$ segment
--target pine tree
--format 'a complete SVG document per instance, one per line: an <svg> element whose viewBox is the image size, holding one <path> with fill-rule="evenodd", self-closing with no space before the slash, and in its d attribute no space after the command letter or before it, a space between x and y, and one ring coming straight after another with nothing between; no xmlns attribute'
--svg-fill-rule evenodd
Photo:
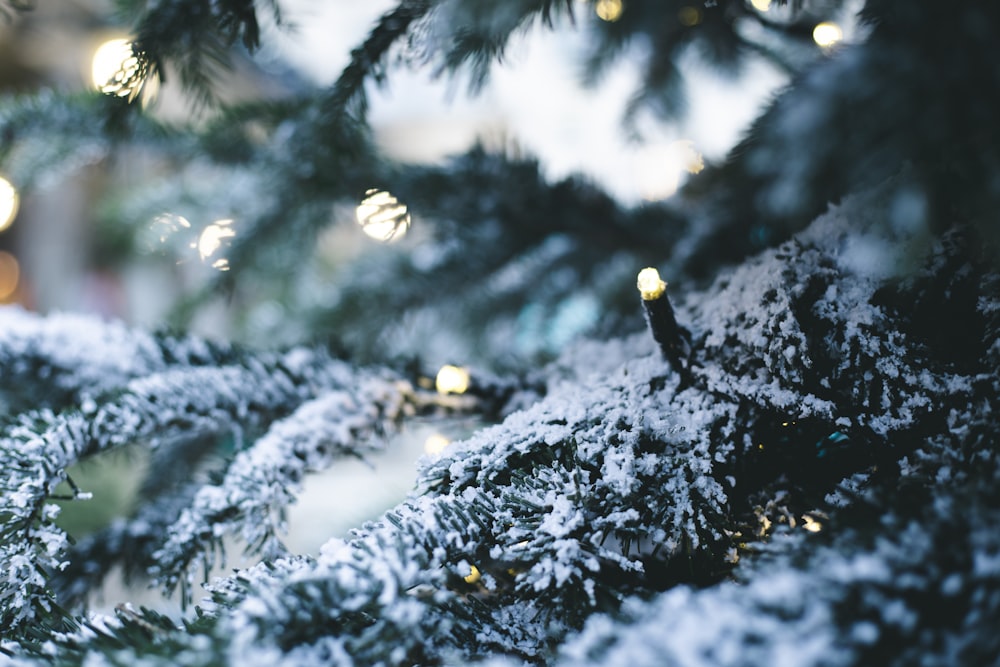
<svg viewBox="0 0 1000 667"><path fill-rule="evenodd" d="M26 189L92 151L145 150L180 177L120 193L103 215L125 255L153 240L172 259L195 248L211 273L176 310L173 331L150 332L86 315L37 315L12 306L0 309L0 651L9 664L558 665L984 665L1000 663L1000 468L996 436L1000 428L1000 281L994 217L1000 195L1000 146L996 134L1000 6L967 0L945 4L868 0L860 7L859 39L833 48L816 47L813 26L853 7L833 0L751 3L735 0L516 1L403 0L377 22L331 87L297 86L283 99L228 105L215 93L234 59L246 59L261 45L261 20L283 21L279 1L118 2L118 19L132 27L131 57L97 93L9 96L0 101L0 169ZM692 54L734 73L751 57L766 57L791 77L723 163L710 165L671 200L629 207L581 177L549 183L536 159L478 146L442 165L399 164L379 155L367 120L369 86L391 79L397 59L482 85L517 33L571 19L593 42L587 75L596 78L641 42L643 79L625 121L650 113L666 122L683 113L684 65ZM488 425L422 462L417 486L406 500L311 556L291 552L283 542L287 513L307 475L376 450L403 424L470 414ZM136 511L87 536L71 536L59 522L60 506L82 504L99 491L74 482L72 467L113 451L147 451L151 462ZM236 313L279 298L290 315L279 345L214 342L180 330L222 294ZM316 267L300 260L346 203L390 241L346 261L324 298L316 298ZM111 615L87 611L89 596L116 566L182 600L182 612L122 605ZM211 116L191 125L169 125L142 111L142 86L175 76ZM477 352L476 366L436 385L425 360L432 324L442 348ZM238 210L239 233L224 220L199 230L182 213L188 210ZM234 541L257 563L206 582ZM585 329L566 321L582 303L598 304L600 316ZM25 2L0 0L5 14L31 11ZM527 321L532 345L511 345Z"/></svg>

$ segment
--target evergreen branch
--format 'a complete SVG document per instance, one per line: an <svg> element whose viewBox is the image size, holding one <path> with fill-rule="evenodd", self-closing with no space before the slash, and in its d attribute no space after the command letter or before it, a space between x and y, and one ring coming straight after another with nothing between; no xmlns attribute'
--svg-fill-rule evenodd
<svg viewBox="0 0 1000 667"><path fill-rule="evenodd" d="M79 609L84 607L90 595L101 587L109 573L117 566L121 566L124 581L128 585L148 582L149 570L154 564L153 555L163 541L163 536L202 486L192 473L190 480L180 482L152 497L142 493L143 502L129 519L118 519L99 531L76 540L67 550L63 568L53 573L49 585L56 601L66 609ZM180 473L193 472L187 465L172 461L170 465L151 465L152 476L171 478ZM204 454L209 455L218 448L194 439L190 444L194 447L200 446Z"/></svg>
<svg viewBox="0 0 1000 667"><path fill-rule="evenodd" d="M48 411L21 414L0 441L7 473L0 489L0 506L7 511L2 524L3 543L10 546L0 554L0 562L18 575L0 587L0 625L10 628L34 618L53 607L45 584L46 572L60 568L67 544L65 533L54 527L55 507L45 504L70 464L94 454L141 441L154 447L161 443L231 433L239 440L244 429L255 429L292 410L298 404L344 377L347 367L301 349L267 361L247 360L242 367L173 369L130 381L119 396L101 405L95 405L83 412L71 411L58 415Z"/></svg>
<svg viewBox="0 0 1000 667"><path fill-rule="evenodd" d="M5 379L6 386L0 390L9 412L19 412L26 406L60 409L69 405L89 403L135 379L164 371L171 367L204 366L231 363L240 355L235 350L191 337L156 336L129 328L117 322L98 322L92 317L57 313L44 317L9 306L0 309L0 373Z"/></svg>
<svg viewBox="0 0 1000 667"><path fill-rule="evenodd" d="M903 486L907 498L886 514L891 486L876 486L863 493L852 507L830 512L830 537L785 534L774 540L770 550L738 569L738 579L704 591L681 586L646 600L630 599L615 619L597 618L560 650L559 667L578 667L600 663L650 667L690 656L700 656L686 665L770 664L793 651L803 664L827 664L831 656L838 656L839 664L949 664L957 658L971 664L989 664L1000 659L1000 644L986 627L1000 617L1000 580L995 567L975 567L1000 549L995 531L976 527L993 525L999 519L995 480L999 471L996 448L982 453L981 465L972 466L940 451L925 461L929 469L921 472L931 477L944 468L963 477L962 485L933 489L912 477ZM948 609L949 622L941 623L941 609Z"/></svg>
<svg viewBox="0 0 1000 667"><path fill-rule="evenodd" d="M412 25L428 12L434 3L429 0L402 0L399 4L380 18L365 41L351 52L351 59L331 89L326 104L329 108L349 115L359 121L364 118L367 106L364 86L368 79L380 85L385 79L385 60L391 47L408 34Z"/></svg>
<svg viewBox="0 0 1000 667"><path fill-rule="evenodd" d="M259 27L254 0L221 0L213 2L202 0L181 0L176 2L141 3L145 6L135 8L134 51L151 75L165 77L164 65L168 62L176 64L182 84L196 95L201 103L208 104L216 101L212 89L214 83L229 66L229 51L238 42L250 52L259 46ZM269 2L276 19L280 23L280 12L276 2Z"/></svg>
<svg viewBox="0 0 1000 667"><path fill-rule="evenodd" d="M359 375L340 388L303 405L288 417L275 423L268 432L248 449L237 454L219 484L203 487L167 531L161 547L153 556L155 564L152 572L160 584L170 589L180 585L187 602L192 575L189 571L195 561L206 572L214 566L214 554L224 534L239 531L248 549L270 560L285 552L278 538L285 530L285 507L295 500L305 474L327 468L335 459L346 456L360 456L379 445L371 439L389 429L408 411L414 411L411 388L390 378Z"/></svg>
<svg viewBox="0 0 1000 667"><path fill-rule="evenodd" d="M75 168L101 160L108 155L109 147L122 140L154 148L166 155L186 154L190 146L180 134L141 114L122 115L116 108L123 100L93 93L70 96L58 96L50 92L42 92L32 96L16 96L0 100L0 162L7 174L26 186L43 183Z"/></svg>
<svg viewBox="0 0 1000 667"><path fill-rule="evenodd" d="M291 237L301 244L314 237L316 229L328 223L329 210L325 207L319 210L318 204L363 192L377 180L377 162L365 122L367 107L365 84L369 79L379 83L384 77L384 61L391 47L407 34L412 24L431 8L427 0L404 0L399 6L383 15L363 44L352 51L350 61L332 87L301 107L298 124L291 137L282 137L280 143L271 147L273 178L279 185L273 206L246 222L246 232L237 238L231 249L229 265L234 270L217 278L177 309L174 318L184 323L197 307L220 290L231 291L236 274L254 265L261 251L276 235L288 236L291 227ZM303 200L310 202L312 206L303 206Z"/></svg>
<svg viewBox="0 0 1000 667"><path fill-rule="evenodd" d="M415 34L416 41L424 50L423 56L427 61L441 57L440 72L454 73L466 65L471 69L470 90L476 92L482 89L488 77L490 67L496 62L502 62L507 45L516 33L527 31L537 17L545 26L552 27L556 18L563 13L572 17L573 9L571 0L522 0L493 4L459 0L437 3L435 10Z"/></svg>
<svg viewBox="0 0 1000 667"><path fill-rule="evenodd" d="M873 552L892 568L938 582L937 572L962 572L960 563L924 566L927 549L949 559L950 549L912 548L905 528L927 519L945 544L955 545L951 506L940 500L971 493L974 520L983 522L962 553L993 554L998 464L994 439L998 389L996 330L1000 280L982 266L966 267L969 237L960 231L943 238L923 270L905 282L881 279L840 260L843 233L861 234L891 201L880 190L847 202L786 245L769 251L678 306L678 317L692 332L692 382L684 388L645 338L610 342L588 355L590 376L576 378L534 405L454 446L421 469L421 493L357 532L351 541L332 540L317 559L285 558L252 568L217 584L198 630L163 629L152 615L147 621L175 652L206 646L234 661L262 653L301 663L345 655L358 662L396 665L479 658L500 653L537 661L553 661L558 646L569 640L563 659L618 650L602 642L608 625L593 625L600 611L643 633L642 614L667 615L678 623L703 623L709 609L729 609L708 641L735 636L765 628L801 618L803 630L822 629L822 647L859 635L837 619L869 585L872 570L852 571ZM967 569L947 587L958 600L969 655L991 655L976 614L996 614L995 597L968 597L978 586L996 587L994 572ZM873 512L862 505L871 494L894 495L916 488L918 501L900 510L900 546L864 537ZM963 321L961 351L946 360L927 357L925 340L934 330L921 313L948 309L950 320ZM800 570L753 565L754 550L767 550L832 574L818 590ZM807 536L800 528L804 516L819 509L850 546L827 552L823 535ZM887 598L918 609L934 608L912 597L910 583L879 576ZM737 569L762 581L738 590L721 582L737 561L752 561ZM292 457L290 481L298 476L296 443L317 441L293 435L272 444ZM58 638L80 655L94 639L78 634ZM784 645L779 639L761 641L762 661ZM851 655L867 655L869 642L850 640ZM654 644L669 652L675 636L663 634ZM245 451L248 462L273 445ZM163 664L170 660L150 649L149 660ZM948 302L954 293L970 293L968 300ZM767 540L795 529L794 538Z"/></svg>
<svg viewBox="0 0 1000 667"><path fill-rule="evenodd" d="M578 177L552 183L545 180L536 160L487 152L478 146L442 167L401 167L390 178L393 192L420 217L419 224L432 225L432 238L424 239L417 253L404 244L359 258L341 273L334 306L317 309L302 305L315 330L327 331L334 342L361 360L386 360L386 349L401 357L427 352L417 348L422 325L433 329L436 336L449 335L436 326L442 308L463 336L476 341L467 354L503 366L516 358L533 360L557 354L564 338L596 325L584 317L572 333L554 323L575 301L603 303L602 323L606 332L621 331L632 314L632 299L613 292L628 281L637 263L652 262L668 253L687 227L680 213L664 205L650 205L629 209L617 205L604 191ZM503 328L524 329L526 303L538 317L537 330L519 334L513 347L507 337L499 345L489 337ZM366 325L344 330L337 322L362 322Z"/></svg>
<svg viewBox="0 0 1000 667"><path fill-rule="evenodd" d="M422 663L440 641L442 619L433 609L450 595L443 588L447 573L438 566L438 558L427 558L429 551L419 543L420 537L394 531L391 524L380 524L364 536L353 539L348 545L336 540L327 544L317 561L278 562L278 567L262 566L246 571L215 591L214 601L221 609L234 610L218 620L218 630L225 634L237 627L246 628L238 642L241 651L276 645L305 660L314 649L335 656L344 655L360 663L383 661L394 665ZM293 608L313 622L299 624L281 610ZM385 656L385 639L392 641L390 656ZM436 583L442 591L422 593ZM337 633L325 632L324 627L338 627ZM279 613L283 621L271 616L271 611Z"/></svg>

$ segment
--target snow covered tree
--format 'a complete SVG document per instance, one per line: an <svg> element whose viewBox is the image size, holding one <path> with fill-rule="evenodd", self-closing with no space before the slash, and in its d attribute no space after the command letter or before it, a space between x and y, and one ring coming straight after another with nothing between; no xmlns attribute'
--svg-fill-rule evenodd
<svg viewBox="0 0 1000 667"><path fill-rule="evenodd" d="M968 0L935 4L900 0L767 2L658 0L403 0L377 22L334 84L318 89L296 80L283 98L227 105L214 95L230 61L248 59L261 43L261 20L283 21L278 0L119 1L136 39L100 91L87 95L35 94L0 101L0 169L25 189L91 155L143 150L168 174L114 194L103 219L125 255L152 245L172 262L194 249L208 272L174 313L180 327L222 295L246 318L264 302L284 304L267 346L258 341L212 342L190 333L151 332L85 315L37 315L12 306L0 310L0 660L13 664L233 665L984 665L1000 663L1000 449L1000 278L995 217L1000 203L1000 143L996 136L1000 6ZM624 122L683 115L685 74L694 57L736 74L753 57L786 68L791 78L723 162L709 165L670 200L626 207L583 177L549 183L536 160L479 146L441 165L404 164L381 156L368 124L368 95L403 63L483 83L518 33L571 20L593 44L586 76L596 79L623 58L639 58L643 77ZM407 420L473 414L489 424L422 462L417 487L405 501L312 556L290 552L283 541L287 510L311 473L378 449ZM135 511L86 536L67 534L56 501L82 505L100 491L74 483L71 467L111 451L145 449L152 463ZM112 615L88 612L88 596L115 566L182 599L183 612L121 605ZM334 272L302 259L345 209L389 243L344 258ZM212 116L179 127L153 118L139 104L143 85L177 77ZM817 23L858 11L857 38L834 46L812 36ZM429 364L443 349L474 364L436 387ZM208 582L209 572L235 542L257 563ZM0 0L8 14L31 10L22 1Z"/></svg>

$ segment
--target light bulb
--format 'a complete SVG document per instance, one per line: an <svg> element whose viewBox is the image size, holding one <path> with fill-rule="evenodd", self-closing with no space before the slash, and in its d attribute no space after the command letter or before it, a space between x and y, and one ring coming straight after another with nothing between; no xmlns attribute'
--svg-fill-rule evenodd
<svg viewBox="0 0 1000 667"><path fill-rule="evenodd" d="M369 189L361 203L356 210L356 218L364 233L373 239L384 242L391 242L397 240L406 234L411 222L407 207L389 192L376 189Z"/></svg>
<svg viewBox="0 0 1000 667"><path fill-rule="evenodd" d="M2 177L0 177L0 231L4 230L11 225L18 212L19 206L19 196L17 191L11 183Z"/></svg>
<svg viewBox="0 0 1000 667"><path fill-rule="evenodd" d="M437 374L435 382L436 389L439 393L446 394L462 394L468 389L470 381L470 376L467 369L451 365L443 365Z"/></svg>
<svg viewBox="0 0 1000 667"><path fill-rule="evenodd" d="M433 455L440 455L446 447L450 444L450 440L441 434L433 434L427 438L424 444L424 450L426 454Z"/></svg>
<svg viewBox="0 0 1000 667"><path fill-rule="evenodd" d="M641 270L637 277L637 286L644 301L649 301L659 299L664 293L668 284L662 280L657 270L651 267L648 267Z"/></svg>
<svg viewBox="0 0 1000 667"><path fill-rule="evenodd" d="M214 268L221 271L229 271L229 259L220 256L212 260L212 256L231 243L230 239L236 236L236 232L232 225L235 220L229 219L218 220L204 228L197 240L192 245L198 252L199 256L203 263L209 263Z"/></svg>
<svg viewBox="0 0 1000 667"><path fill-rule="evenodd" d="M147 76L147 68L134 51L132 42L126 39L120 38L106 41L96 50L92 62L91 73L93 86L102 93L127 99L131 102L142 92ZM143 97L152 96L150 91Z"/></svg>
<svg viewBox="0 0 1000 667"><path fill-rule="evenodd" d="M11 254L4 251L0 251L0 301L5 301L13 296L17 293L20 276L20 268L17 259Z"/></svg>
<svg viewBox="0 0 1000 667"><path fill-rule="evenodd" d="M808 515L804 515L803 518L804 521L803 526L804 529L810 532L817 533L821 531L823 526L821 522Z"/></svg>
<svg viewBox="0 0 1000 667"><path fill-rule="evenodd" d="M623 0L598 0L595 6L595 11L599 18L607 22L614 22L620 19L623 12Z"/></svg>
<svg viewBox="0 0 1000 667"><path fill-rule="evenodd" d="M481 574L479 570L475 565L470 565L470 574L464 577L464 581L469 584L473 584L477 582L481 579Z"/></svg>
<svg viewBox="0 0 1000 667"><path fill-rule="evenodd" d="M829 49L838 43L843 39L843 32L838 24L830 22L821 22L814 27L813 34L813 38L816 44L825 49Z"/></svg>

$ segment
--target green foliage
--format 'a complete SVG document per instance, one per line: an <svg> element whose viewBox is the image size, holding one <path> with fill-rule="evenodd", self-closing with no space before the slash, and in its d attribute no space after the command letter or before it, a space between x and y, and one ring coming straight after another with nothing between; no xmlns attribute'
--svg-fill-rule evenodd
<svg viewBox="0 0 1000 667"><path fill-rule="evenodd" d="M121 1L118 9L135 30L136 77L175 72L195 100L218 115L177 128L154 122L130 97L46 94L0 102L0 165L29 188L56 172L129 149L153 155L149 186L114 191L100 222L121 232L107 249L151 247L170 262L191 260L209 220L240 217L223 262L178 307L177 322L188 323L209 301L226 295L245 318L263 303L283 308L267 340L310 344L266 351L136 331L94 319L0 311L0 566L0 649L30 662L205 665L254 659L271 664L441 665L509 659L548 664L655 664L684 655L692 664L772 664L792 654L804 664L996 662L1000 583L996 571L999 282L992 248L997 192L996 104L981 94L996 87L996 8L969 1L946 7L887 0L864 3L865 37L826 54L810 41L809 28L845 4L801 0L769 15L742 1L633 0L603 20L568 0L404 0L380 18L335 82L324 89L292 86L287 98L226 106L212 94L233 58L247 58L262 39L257 3L247 0ZM569 20L592 36L585 79L593 83L623 58L641 54L641 81L624 120L681 115L687 63L694 57L732 73L753 53L780 63L795 75L724 164L711 167L671 202L626 208L580 177L550 183L537 160L477 146L438 165L393 164L378 153L368 125L368 85L385 83L397 59L468 79L475 92L524 31ZM376 449L401 422L458 411L500 421L423 463L414 495L313 557L291 554L282 541L289 507L309 473ZM89 489L75 466L133 448L148 450L149 471L133 508L88 535L69 535L53 499L84 508ZM675 315L692 333L684 376L638 329L634 271L647 264L669 269ZM365 192L390 189L414 219L413 232L395 245L317 254L317 240L346 246L343 223ZM155 609L119 607L111 618L86 615L85 602L115 565L180 597L186 608L180 621ZM432 394L421 361L447 354L509 373L498 379L476 368L473 387L463 397ZM197 590L234 542L258 563L208 585L209 598L191 611ZM607 341L571 344L587 332ZM279 3L263 3L282 24Z"/></svg>

